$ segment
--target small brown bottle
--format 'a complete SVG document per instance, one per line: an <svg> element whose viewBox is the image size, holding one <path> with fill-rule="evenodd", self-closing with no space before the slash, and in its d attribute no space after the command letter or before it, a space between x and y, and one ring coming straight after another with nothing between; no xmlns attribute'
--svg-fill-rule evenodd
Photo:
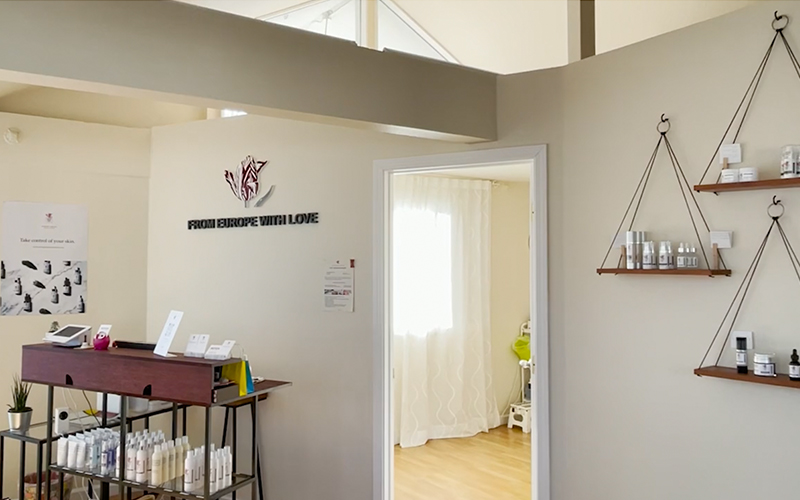
<svg viewBox="0 0 800 500"><path fill-rule="evenodd" d="M793 349L791 356L791 360L789 364L789 376L790 380L800 382L800 356L798 356L797 349Z"/></svg>

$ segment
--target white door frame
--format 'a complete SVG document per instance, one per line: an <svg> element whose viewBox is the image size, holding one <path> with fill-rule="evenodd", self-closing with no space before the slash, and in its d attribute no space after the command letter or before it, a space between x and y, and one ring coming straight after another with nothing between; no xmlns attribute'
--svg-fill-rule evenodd
<svg viewBox="0 0 800 500"><path fill-rule="evenodd" d="M548 307L547 220L547 145L530 146L374 161L373 195L373 307L374 311L373 356L374 403L373 408L373 500L393 500L393 482L394 457L393 448L392 355L392 341L388 326L390 322L388 315L390 272L388 261L390 245L390 218L392 174L400 172L407 173L462 167L475 167L493 164L531 162L530 202L533 215L530 219L530 290L532 321L532 355L535 362L533 395L534 409L531 441L532 487L531 500L550 500L550 467Z"/></svg>

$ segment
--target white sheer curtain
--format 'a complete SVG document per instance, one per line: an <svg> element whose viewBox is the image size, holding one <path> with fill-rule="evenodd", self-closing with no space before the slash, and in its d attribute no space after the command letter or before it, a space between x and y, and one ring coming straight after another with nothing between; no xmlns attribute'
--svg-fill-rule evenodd
<svg viewBox="0 0 800 500"><path fill-rule="evenodd" d="M414 175L395 176L393 195L392 297L394 354L395 441L403 447L420 446L430 439L472 436L501 424L492 385L489 303L490 269L490 182Z"/></svg>

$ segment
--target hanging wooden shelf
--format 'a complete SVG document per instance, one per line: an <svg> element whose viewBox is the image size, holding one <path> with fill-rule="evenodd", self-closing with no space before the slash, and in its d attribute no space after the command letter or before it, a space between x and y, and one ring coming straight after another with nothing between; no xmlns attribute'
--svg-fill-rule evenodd
<svg viewBox="0 0 800 500"><path fill-rule="evenodd" d="M694 369L694 375L703 376L754 383L766 385L779 386L800 389L800 381L791 380L786 374L779 374L775 377L756 376L751 370L746 374L739 374L735 368L731 368L718 366L711 366L707 367Z"/></svg>
<svg viewBox="0 0 800 500"><path fill-rule="evenodd" d="M722 170L728 169L728 158L721 156L721 149L724 144L738 144L741 132L773 51L776 44L780 43L786 51L795 73L800 77L800 64L788 40L784 34L784 29L788 27L789 19L788 15L779 15L776 10L771 23L774 34L766 52L762 59L722 137L719 142L698 184L693 187L696 192L709 192L717 194L730 191L769 189L776 189L794 187L800 187L800 179L770 179L750 182L722 183L703 184L716 160L718 160ZM738 157L737 164L742 160Z"/></svg>
<svg viewBox="0 0 800 500"><path fill-rule="evenodd" d="M788 178L786 179L772 179L756 181L731 183L703 184L695 185L694 190L698 192L712 192L717 194L723 192L753 190L772 189L776 189L796 187L800 187L800 178Z"/></svg>
<svg viewBox="0 0 800 500"><path fill-rule="evenodd" d="M651 269L638 269L616 268L597 268L597 274L630 274L653 275L703 276L709 277L720 276L731 276L731 270L727 269L707 270L709 269Z"/></svg>
<svg viewBox="0 0 800 500"><path fill-rule="evenodd" d="M713 245L711 255L706 251L698 227L698 222L710 233L710 228L702 212L668 137L670 126L669 120L663 113L656 128L660 136L653 151L626 210L600 266L596 271L600 275L618 275L625 274L687 276L730 276L731 272L726 266L716 245ZM616 268L606 267L607 263L613 265L609 258L623 228L627 226L627 231L632 231L640 208L642 200L662 145L666 152L678 184L700 251L697 260L704 268L643 269L643 259L635 263L638 269L628 269L626 245L621 246L619 259ZM639 253L633 260L641 259L643 254ZM699 221L695 217L693 206L699 217ZM654 263L649 260L648 265Z"/></svg>

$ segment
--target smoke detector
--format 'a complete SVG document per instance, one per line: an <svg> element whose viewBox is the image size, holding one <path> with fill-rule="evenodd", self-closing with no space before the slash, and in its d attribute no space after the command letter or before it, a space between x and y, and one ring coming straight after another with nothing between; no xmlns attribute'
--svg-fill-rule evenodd
<svg viewBox="0 0 800 500"><path fill-rule="evenodd" d="M5 131L4 136L5 143L12 145L18 144L20 139L19 140L20 131L15 128L10 128Z"/></svg>

